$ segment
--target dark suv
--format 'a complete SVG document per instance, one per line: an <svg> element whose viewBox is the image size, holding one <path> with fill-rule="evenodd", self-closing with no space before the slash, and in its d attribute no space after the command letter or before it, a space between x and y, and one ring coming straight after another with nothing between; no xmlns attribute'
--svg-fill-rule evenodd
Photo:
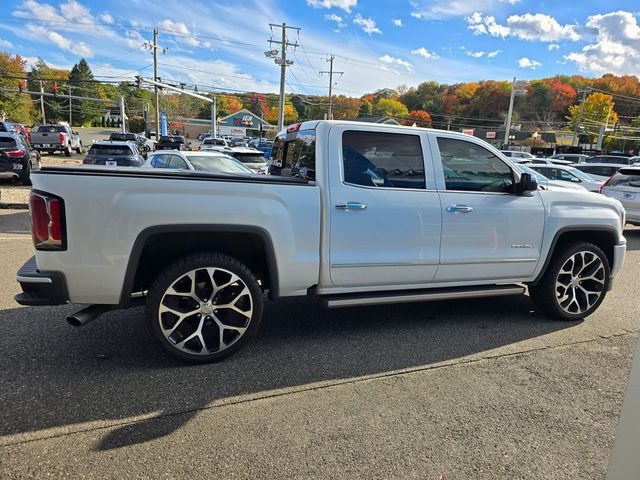
<svg viewBox="0 0 640 480"><path fill-rule="evenodd" d="M136 146L133 142L104 141L100 141L93 144L83 162L83 164L88 165L118 166L135 167L143 166L144 159L140 154Z"/></svg>
<svg viewBox="0 0 640 480"><path fill-rule="evenodd" d="M30 176L31 169L39 165L39 155L37 151L31 149L30 145L23 136L15 133L8 133L0 132L0 178L17 178L21 181L23 185L31 185Z"/></svg>

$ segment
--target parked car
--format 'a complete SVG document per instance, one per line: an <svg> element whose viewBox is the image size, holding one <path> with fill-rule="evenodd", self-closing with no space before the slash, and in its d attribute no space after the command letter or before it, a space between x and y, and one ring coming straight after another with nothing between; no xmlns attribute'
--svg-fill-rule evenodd
<svg viewBox="0 0 640 480"><path fill-rule="evenodd" d="M619 155L597 155L589 157L585 160L585 163L592 164L592 163L607 164L616 164L629 165L631 164L630 157Z"/></svg>
<svg viewBox="0 0 640 480"><path fill-rule="evenodd" d="M228 140L224 138L216 137L208 137L203 139L200 146L200 150L207 150L220 151L232 147L232 143Z"/></svg>
<svg viewBox="0 0 640 480"><path fill-rule="evenodd" d="M139 167L143 165L144 159L133 142L123 141L98 141L91 146L82 164L89 165L119 166L130 167Z"/></svg>
<svg viewBox="0 0 640 480"><path fill-rule="evenodd" d="M80 155L82 152L82 143L79 135L75 132L66 124L58 125L40 125L36 130L31 132L31 144L33 148L41 152L45 152L51 154L57 151L63 152L69 158L74 150Z"/></svg>
<svg viewBox="0 0 640 480"><path fill-rule="evenodd" d="M146 303L145 320L156 339L170 354L184 361L200 363L218 360L240 349L260 326L265 294L272 298L312 295L330 308L490 296L529 294L539 310L564 320L583 320L600 306L622 266L627 244L621 227L625 212L619 201L589 192L540 190L535 180L485 141L458 132L346 121L308 121L283 129L276 139L270 176L251 175L235 176L173 170L160 174L148 168L121 170L114 174L103 167L98 175L86 175L86 169L52 168L34 172L31 217L36 254L16 274L23 292L15 297L21 305L82 304L91 305L68 318L73 325L83 325L108 310Z"/></svg>
<svg viewBox="0 0 640 480"><path fill-rule="evenodd" d="M551 161L556 160L568 161L575 164L584 163L589 156L585 154L567 153L562 153L558 154L554 154L546 158Z"/></svg>
<svg viewBox="0 0 640 480"><path fill-rule="evenodd" d="M0 132L0 178L16 178L20 180L23 185L31 185L31 171L40 168L40 157L38 152L32 149L23 136L17 133L12 133Z"/></svg>
<svg viewBox="0 0 640 480"><path fill-rule="evenodd" d="M626 210L626 223L634 225L640 226L640 167L623 167L604 183L601 189L601 193L606 196L619 200Z"/></svg>
<svg viewBox="0 0 640 480"><path fill-rule="evenodd" d="M530 159L524 159L522 163L529 165L539 164L550 165L562 165L569 166L575 164L568 160L553 159L547 158L536 158ZM513 159L516 160L521 160L519 159Z"/></svg>
<svg viewBox="0 0 640 480"><path fill-rule="evenodd" d="M22 124L16 123L14 125L13 123L16 132L22 135L27 141L31 142L31 132L30 128L27 127Z"/></svg>
<svg viewBox="0 0 640 480"><path fill-rule="evenodd" d="M156 150L190 150L190 142L187 141L184 136L174 135L167 135L165 136L161 136L155 147Z"/></svg>
<svg viewBox="0 0 640 480"><path fill-rule="evenodd" d="M558 165L546 165L542 166L531 163L530 167L551 180L560 181L582 186L592 192L599 192L603 182L592 177L578 169L573 167Z"/></svg>
<svg viewBox="0 0 640 480"><path fill-rule="evenodd" d="M520 151L504 150L500 150L505 156L509 157L514 161L532 159L536 158L535 156L528 152Z"/></svg>
<svg viewBox="0 0 640 480"><path fill-rule="evenodd" d="M153 150L153 142L150 140L145 138L143 135L134 133L115 132L110 134L109 141L127 141L134 142L139 150L143 155L148 152Z"/></svg>
<svg viewBox="0 0 640 480"><path fill-rule="evenodd" d="M176 169L198 171L203 171L215 173L244 174L254 174L253 170L250 169L234 158L218 152L208 151L200 151L188 152L164 150L149 156L143 166L145 167L169 169Z"/></svg>
<svg viewBox="0 0 640 480"><path fill-rule="evenodd" d="M9 133L17 131L16 130L16 128L14 124L10 122L6 121L0 121L0 132L5 132Z"/></svg>
<svg viewBox="0 0 640 480"><path fill-rule="evenodd" d="M605 181L614 174L621 168L622 168L628 165L624 164L597 163L586 163L574 165L575 168L587 174L594 179L598 181Z"/></svg>
<svg viewBox="0 0 640 480"><path fill-rule="evenodd" d="M558 190L585 191L583 192L589 191L581 185L553 180L552 180L533 169L532 169L530 165L521 163L517 165L522 172L531 174L532 178L534 178L542 190Z"/></svg>

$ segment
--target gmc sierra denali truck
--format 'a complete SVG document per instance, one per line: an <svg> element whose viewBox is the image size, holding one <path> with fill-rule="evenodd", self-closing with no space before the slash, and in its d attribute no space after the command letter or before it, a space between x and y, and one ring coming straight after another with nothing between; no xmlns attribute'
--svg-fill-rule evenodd
<svg viewBox="0 0 640 480"><path fill-rule="evenodd" d="M455 132L344 121L311 121L291 126L277 135L269 175L229 175L128 168L47 168L34 172L30 205L36 254L16 274L23 291L15 297L22 305L90 304L67 320L81 326L107 310L146 304L146 321L152 333L169 353L187 362L212 362L237 351L260 326L264 297L317 296L328 308L377 304L524 294L526 290L539 309L560 319L579 320L597 310L623 263L626 246L623 231L626 216L620 202L594 193L564 190L541 190L532 177L483 140Z"/></svg>

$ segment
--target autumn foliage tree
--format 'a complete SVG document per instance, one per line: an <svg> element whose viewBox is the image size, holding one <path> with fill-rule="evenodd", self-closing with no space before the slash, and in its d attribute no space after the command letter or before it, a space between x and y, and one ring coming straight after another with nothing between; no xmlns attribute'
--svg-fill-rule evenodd
<svg viewBox="0 0 640 480"><path fill-rule="evenodd" d="M611 95L595 92L588 96L585 100L584 107L578 104L569 107L569 114L566 118L569 122L569 128L573 130L579 119L579 126L584 127L584 133L588 136L591 142L598 134L598 130L600 125L608 123L610 125L615 124L618 120L618 116L614 109L615 105Z"/></svg>
<svg viewBox="0 0 640 480"><path fill-rule="evenodd" d="M421 110L415 110L408 112L407 119L402 123L405 125L413 125L414 123L419 127L424 127L428 128L432 127L432 119L428 112Z"/></svg>
<svg viewBox="0 0 640 480"><path fill-rule="evenodd" d="M34 119L35 112L30 97L26 94L3 92L0 91L0 115L16 122L30 124ZM18 90L18 81L26 79L26 61L21 56L0 52L0 88Z"/></svg>

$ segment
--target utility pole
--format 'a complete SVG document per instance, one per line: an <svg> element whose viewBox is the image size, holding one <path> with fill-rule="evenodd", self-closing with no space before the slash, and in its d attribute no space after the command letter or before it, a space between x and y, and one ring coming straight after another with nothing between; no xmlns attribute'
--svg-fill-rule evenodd
<svg viewBox="0 0 640 480"><path fill-rule="evenodd" d="M212 135L215 139L217 136L217 97L215 96L213 97L213 101L211 104L211 129Z"/></svg>
<svg viewBox="0 0 640 480"><path fill-rule="evenodd" d="M126 134L126 122L125 107L124 96L120 96L120 106L121 120L121 124L122 132Z"/></svg>
<svg viewBox="0 0 640 480"><path fill-rule="evenodd" d="M269 24L270 27L281 27L282 31L281 37L281 41L270 39L268 41L270 45L275 44L280 45L280 51L272 49L264 53L269 58L274 58L275 63L281 67L280 82L278 131L282 130L284 126L285 85L286 75L286 68L292 65L293 61L287 60L286 55L287 51L287 47L291 46L295 49L298 45L298 43L289 43L287 40L287 29L295 30L299 32L301 28L295 27L287 26L285 22L280 25L276 24ZM278 53L280 53L280 57L276 57Z"/></svg>
<svg viewBox="0 0 640 480"><path fill-rule="evenodd" d="M158 46L158 29L154 27L153 36L153 42L151 43L147 41L142 46L151 50L153 54L153 69L154 81L159 82L158 71L158 61L157 57L158 53L158 49L162 49L162 53L166 52L167 48L161 47ZM154 89L155 107L155 123L156 139L158 138L160 129L160 117L159 94L159 89L157 84Z"/></svg>
<svg viewBox="0 0 640 480"><path fill-rule="evenodd" d="M332 54L328 60L326 61L330 63L330 71L322 71L318 72L322 75L325 74L329 74L329 92L328 90L329 96L328 117L329 121L333 119L332 106L332 97L333 77L333 73L338 74L341 76L345 73L341 71L339 72L333 72L333 62L336 57Z"/></svg>
<svg viewBox="0 0 640 480"><path fill-rule="evenodd" d="M510 129L512 117L513 108L515 93L515 87L516 77L513 77L512 84L510 99L506 124L505 128L504 145L509 145L509 139Z"/></svg>
<svg viewBox="0 0 640 480"><path fill-rule="evenodd" d="M69 98L69 126L71 129L72 125L72 100L71 96L72 94L71 87L69 84L69 89L68 87L70 97Z"/></svg>
<svg viewBox="0 0 640 480"><path fill-rule="evenodd" d="M579 128L580 128L586 98L586 94L590 91L590 88L586 88L579 91L582 95L580 108L576 122L574 126L574 131L571 145L574 146L577 138ZM578 143L579 145L579 140Z"/></svg>
<svg viewBox="0 0 640 480"><path fill-rule="evenodd" d="M42 117L42 123L45 124L46 124L45 112L44 105L44 96L42 95L40 95L40 101ZM44 93L43 84L41 80L40 82L40 90L41 94Z"/></svg>

